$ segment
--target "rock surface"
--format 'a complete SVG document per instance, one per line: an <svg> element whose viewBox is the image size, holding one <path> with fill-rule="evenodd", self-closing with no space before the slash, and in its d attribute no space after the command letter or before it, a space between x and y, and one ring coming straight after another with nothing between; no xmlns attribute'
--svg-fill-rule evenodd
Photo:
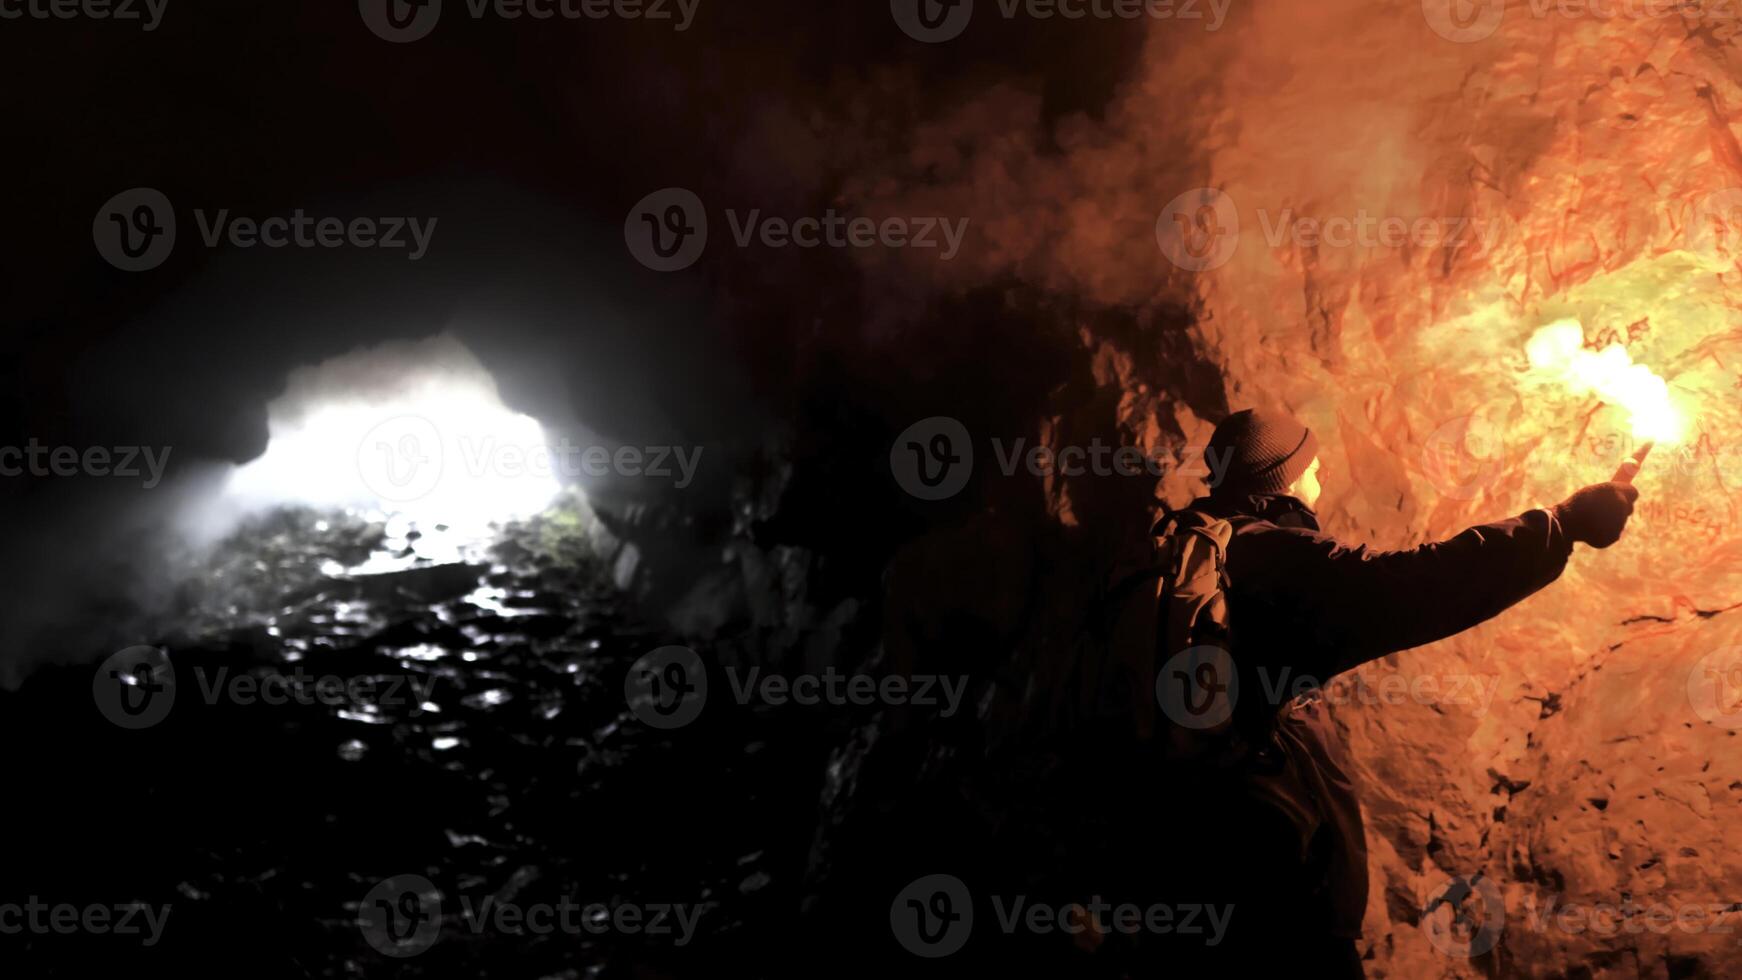
<svg viewBox="0 0 1742 980"><path fill-rule="evenodd" d="M1076 300L1077 376L1062 380L1032 434L1056 447L1103 435L1187 458L1225 408L1259 404L1294 410L1320 434L1327 529L1346 540L1403 548L1547 502L1606 477L1637 443L1621 410L1528 375L1522 350L1532 330L1559 317L1579 317L1590 350L1616 343L1664 376L1691 424L1685 442L1656 450L1639 481L1643 497L1627 538L1606 552L1578 549L1563 580L1492 622L1449 641L1372 664L1342 682L1337 714L1358 759L1373 861L1365 946L1371 976L1720 976L1740 973L1742 756L1736 753L1742 589L1738 519L1742 334L1736 327L1742 162L1734 121L1742 106L1742 59L1734 10L1701 6L1489 4L1454 22L1442 6L1338 0L1329 4L1258 4L1210 35L1155 24L1141 68L1097 118L1047 119L1039 100L1014 91L990 91L896 149L853 190L882 199L891 213L931 204L985 217L984 241L949 269L913 272L908 288L964 288L1014 277ZM1116 527L1130 495L1088 478L1030 481L1059 535L1084 537ZM1497 888L1464 901L1462 931L1437 946L1421 911L1451 878L1477 875ZM1046 612L1002 613L982 602L986 622L1026 622L1029 665L1042 679L1066 649L1042 636ZM1170 264L1157 250L1176 198L1185 200L1200 265ZM1012 588L1039 589L1048 608L1076 603L1067 570L1038 578L1000 562ZM1177 505L1197 484L1175 473L1157 495ZM1487 921L1505 923L1492 950L1470 955ZM948 577L935 560L914 558L920 584ZM1188 309L1190 328L1137 312ZM1504 909L1471 906L1496 893Z"/></svg>

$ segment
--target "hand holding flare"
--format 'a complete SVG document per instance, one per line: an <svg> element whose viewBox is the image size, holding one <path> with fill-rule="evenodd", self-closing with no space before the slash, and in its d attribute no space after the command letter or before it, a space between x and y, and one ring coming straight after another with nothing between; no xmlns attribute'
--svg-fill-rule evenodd
<svg viewBox="0 0 1742 980"><path fill-rule="evenodd" d="M1626 460L1624 460L1612 478L1612 482L1616 482L1631 485L1635 477L1641 468L1645 459L1649 454L1655 443L1648 440Z"/></svg>

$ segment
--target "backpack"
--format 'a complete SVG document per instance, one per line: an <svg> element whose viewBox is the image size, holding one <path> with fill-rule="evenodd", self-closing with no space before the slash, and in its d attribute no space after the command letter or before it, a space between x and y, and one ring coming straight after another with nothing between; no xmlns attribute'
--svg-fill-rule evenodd
<svg viewBox="0 0 1742 980"><path fill-rule="evenodd" d="M1126 712L1130 724L1120 729L1150 745L1150 760L1179 765L1200 776L1211 775L1280 818L1293 831L1298 863L1293 871L1327 894L1339 934L1358 935L1366 896L1365 847L1346 749L1320 699L1307 694L1274 711L1266 711L1260 690L1246 694L1246 708L1237 725L1232 706L1241 696L1233 658L1226 552L1241 516L1232 521L1193 510L1168 511L1152 528L1150 538L1112 575L1101 687L1117 695L1102 702L1102 708ZM1318 833L1328 823L1330 835Z"/></svg>
<svg viewBox="0 0 1742 980"><path fill-rule="evenodd" d="M1166 755L1197 759L1213 753L1230 728L1237 683L1234 679L1227 599L1226 549L1235 529L1231 522L1196 510L1171 511L1153 526L1146 553L1131 556L1115 574L1107 596L1106 668L1090 685L1099 692L1099 708L1105 712L1127 712L1131 733L1143 741L1156 740Z"/></svg>

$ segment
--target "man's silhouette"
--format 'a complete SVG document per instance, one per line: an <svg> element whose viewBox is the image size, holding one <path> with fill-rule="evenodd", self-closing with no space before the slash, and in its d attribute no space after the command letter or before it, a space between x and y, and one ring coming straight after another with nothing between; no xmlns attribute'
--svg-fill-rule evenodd
<svg viewBox="0 0 1742 980"><path fill-rule="evenodd" d="M1577 542L1603 548L1618 541L1638 493L1629 484L1605 483L1586 487L1558 505L1467 529L1449 539L1395 552L1345 545L1320 532L1313 509L1320 491L1316 437L1286 414L1248 410L1234 413L1217 426L1206 453L1225 477L1189 507L1230 521L1234 531L1226 550L1226 591L1233 661L1240 680L1232 730L1243 749L1238 762L1218 768L1214 785L1179 787L1183 800L1161 824L1183 844L1157 856L1153 870L1174 880L1165 889L1184 898L1199 889L1235 904L1228 956L1305 969L1315 975L1362 976L1356 949L1368 895L1363 823L1339 736L1319 700L1297 696L1303 678L1313 687L1373 659L1455 635L1496 615L1557 579Z"/></svg>

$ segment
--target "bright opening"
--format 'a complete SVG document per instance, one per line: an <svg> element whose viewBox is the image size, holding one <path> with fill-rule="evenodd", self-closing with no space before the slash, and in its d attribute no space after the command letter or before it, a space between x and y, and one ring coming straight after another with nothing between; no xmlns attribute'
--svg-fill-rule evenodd
<svg viewBox="0 0 1742 980"><path fill-rule="evenodd" d="M488 538L495 523L540 513L562 489L550 463L542 426L534 419L506 408L492 376L462 343L444 334L422 342L390 344L348 354L290 374L285 393L268 406L269 445L262 456L238 468L227 481L226 498L247 511L284 503L348 509L427 529L441 526L460 541Z"/></svg>

